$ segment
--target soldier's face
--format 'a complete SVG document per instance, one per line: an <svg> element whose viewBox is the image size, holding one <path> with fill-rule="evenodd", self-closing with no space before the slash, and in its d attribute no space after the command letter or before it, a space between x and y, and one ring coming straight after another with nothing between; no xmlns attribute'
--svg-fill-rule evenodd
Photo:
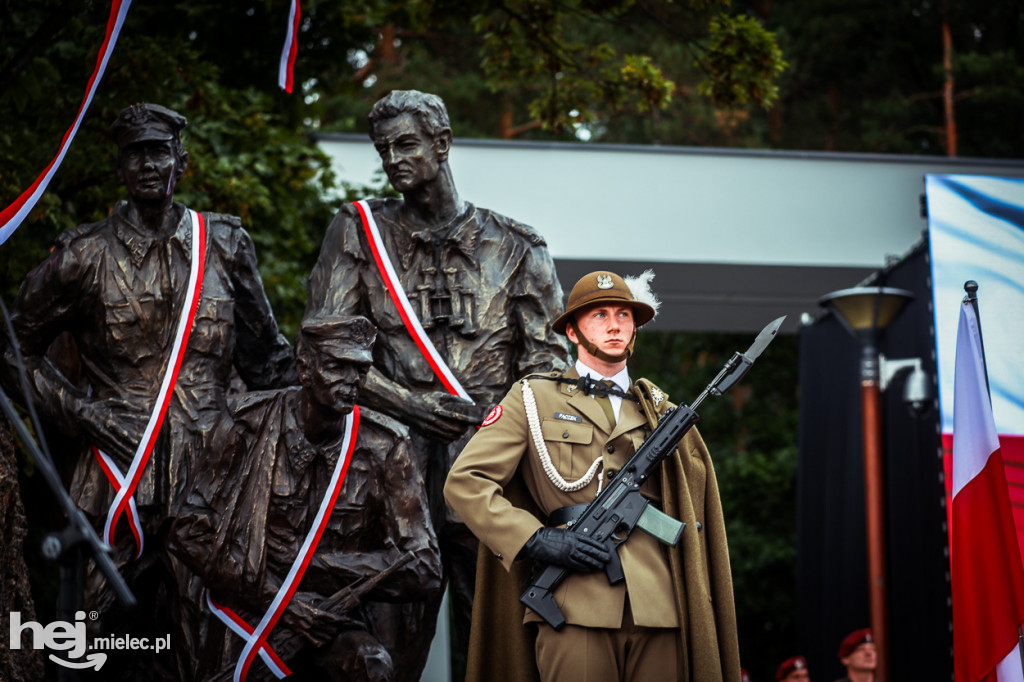
<svg viewBox="0 0 1024 682"><path fill-rule="evenodd" d="M172 195L177 180L176 173L177 161L171 141L143 141L125 146L119 153L119 174L127 189L129 194L135 201L144 203L161 201Z"/></svg>
<svg viewBox="0 0 1024 682"><path fill-rule="evenodd" d="M798 669L800 670L795 670L790 673L784 678L783 682L809 682L809 672L805 669Z"/></svg>
<svg viewBox="0 0 1024 682"><path fill-rule="evenodd" d="M575 325L583 335L601 350L613 356L621 355L626 349L632 337L634 328L633 311L631 306L601 304L585 309L576 315ZM569 340L578 344L578 337L572 324L565 329ZM580 346L579 352L582 353L586 350Z"/></svg>
<svg viewBox="0 0 1024 682"><path fill-rule="evenodd" d="M332 357L320 357L319 371L313 371L308 388L315 403L344 414L351 412L370 365Z"/></svg>
<svg viewBox="0 0 1024 682"><path fill-rule="evenodd" d="M861 644L847 657L840 659L842 664L854 670L863 671L875 670L877 663L877 654L875 642L866 642Z"/></svg>
<svg viewBox="0 0 1024 682"><path fill-rule="evenodd" d="M404 113L396 117L379 121L375 127L375 146L382 160L383 168L392 186L397 192L404 193L417 189L437 177L443 155L438 146L438 141L427 135L423 130L413 114Z"/></svg>

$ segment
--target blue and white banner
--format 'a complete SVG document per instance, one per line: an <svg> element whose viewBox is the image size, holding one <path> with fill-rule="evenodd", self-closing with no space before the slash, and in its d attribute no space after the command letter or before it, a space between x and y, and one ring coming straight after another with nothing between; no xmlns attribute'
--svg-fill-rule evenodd
<svg viewBox="0 0 1024 682"><path fill-rule="evenodd" d="M928 175L926 181L941 419L948 485L953 431L954 362L960 304L965 295L964 285L969 279L978 282L979 315L995 424L1001 446L1019 540L1024 544L1024 179L963 175Z"/></svg>

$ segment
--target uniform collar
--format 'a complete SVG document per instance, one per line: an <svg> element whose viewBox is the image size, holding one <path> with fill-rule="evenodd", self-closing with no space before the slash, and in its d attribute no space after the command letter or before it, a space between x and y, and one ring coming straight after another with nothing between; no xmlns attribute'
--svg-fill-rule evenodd
<svg viewBox="0 0 1024 682"><path fill-rule="evenodd" d="M305 433L300 415L301 393L301 387L291 387L288 391L286 396L288 404L286 409L296 415L294 429L283 429L281 436L289 463L295 473L302 473L315 459L323 457L328 467L333 467L336 462L344 436L343 431L336 439L320 444L310 442Z"/></svg>
<svg viewBox="0 0 1024 682"><path fill-rule="evenodd" d="M618 421L614 428L610 429L603 411L596 401L572 384L562 383L559 388L566 397L568 404L584 415L594 424L595 428L608 435L609 440L629 431L640 427L646 424L646 420L639 405L630 400L623 400L620 408ZM572 367L563 375L568 379L578 379L580 375L577 368L590 369L578 362L576 366ZM628 382L628 373L624 370L612 378L617 382L621 380ZM601 376L591 370L590 377L600 380ZM629 389L628 383L625 390Z"/></svg>
<svg viewBox="0 0 1024 682"><path fill-rule="evenodd" d="M577 359L575 365L576 374L580 377L587 376L596 381L611 380L622 392L628 392L631 386L631 382L628 371L628 367L623 368L620 372L611 377L606 377L584 364L581 360Z"/></svg>
<svg viewBox="0 0 1024 682"><path fill-rule="evenodd" d="M154 236L144 231L129 218L128 202L122 201L115 206L112 217L114 226L114 233L129 253L136 267L140 266L148 253L155 245L165 242L163 238ZM174 232L168 237L166 241L175 241L182 245L189 236L191 228L191 220L186 220L187 214L182 204L173 202L170 210L175 212L178 216L177 226ZM183 248L187 260L191 257L189 248Z"/></svg>
<svg viewBox="0 0 1024 682"><path fill-rule="evenodd" d="M413 230L407 233L409 238L417 247L438 245L442 252L442 258L452 251L457 251L472 262L483 226L476 219L476 207L472 204L465 201L465 210L446 226L435 227ZM407 270L415 254L416 248L398 250L403 269ZM384 215L385 219L400 228L403 227L390 216ZM443 233L438 240L438 232Z"/></svg>

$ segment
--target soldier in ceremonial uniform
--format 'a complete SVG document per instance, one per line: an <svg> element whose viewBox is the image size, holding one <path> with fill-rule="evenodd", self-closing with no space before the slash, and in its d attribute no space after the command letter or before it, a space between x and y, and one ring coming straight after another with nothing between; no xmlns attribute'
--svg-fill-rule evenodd
<svg viewBox="0 0 1024 682"><path fill-rule="evenodd" d="M806 660L803 656L794 656L783 661L778 667L774 678L775 682L810 682L810 678Z"/></svg>
<svg viewBox="0 0 1024 682"><path fill-rule="evenodd" d="M402 632L409 626L406 605L434 599L440 589L440 556L429 519L426 490L419 484L406 427L370 409L352 408L369 366L375 330L366 318L319 316L303 320L296 348L301 387L244 394L214 432L172 535L172 547L201 578L210 592L211 608L222 615L209 627L201 657L200 678L229 681L248 641L229 628L228 621L235 616L252 627L261 622L290 573L308 552L309 564L296 579L294 596L284 602L279 623L269 633L265 641L299 679L359 679L376 681L419 678L418 657L401 647ZM352 452L339 489L332 488L332 475L351 443ZM305 548L321 507L328 509L318 541ZM270 679L270 670L260 661L252 662L250 679Z"/></svg>
<svg viewBox="0 0 1024 682"><path fill-rule="evenodd" d="M518 377L533 372L566 368L569 350L548 324L561 310L562 292L544 239L527 225L462 200L456 190L448 160L452 137L447 111L439 97L415 91L394 91L376 103L369 116L370 134L392 186L403 195L401 199L379 199L344 206L329 226L311 279L307 315L323 312L367 316L379 330L371 369L360 401L407 424L431 494L432 519L438 534L454 612L454 650L464 652L478 543L462 524L446 512L441 490L450 464L489 408L497 403ZM418 642L408 642L426 658L438 604L421 618L425 626Z"/></svg>
<svg viewBox="0 0 1024 682"><path fill-rule="evenodd" d="M643 442L671 404L663 392L644 378L632 382L627 367L637 328L655 317L658 300L649 292L650 273L628 282L614 273L603 271L585 275L572 290L564 312L551 326L578 346L578 361L569 371L534 375L519 381L488 417L453 465L445 489L446 499L490 552L481 551L470 651L469 679L507 680L586 681L656 680L739 681L740 669L731 576L720 501L712 461L696 428L690 430L656 475L645 482L640 492L666 513L686 524L676 549L661 544L652 536L637 529L618 549L625 581L611 586L601 570L610 557L604 546L566 528L566 521L576 517ZM564 567L573 572L553 594L568 624L558 632L517 602L523 586L519 577L530 568L526 559ZM496 567L513 573L512 580Z"/></svg>
<svg viewBox="0 0 1024 682"><path fill-rule="evenodd" d="M875 678L875 671L877 667L877 652L870 627L853 631L841 641L837 654L841 664L846 668L846 675L835 682L873 682Z"/></svg>
<svg viewBox="0 0 1024 682"><path fill-rule="evenodd" d="M111 654L103 675L115 680L122 665L131 670L133 655L152 677L178 680L191 678L193 633L177 627L195 621L189 574L164 551L164 539L206 435L226 407L226 394L233 368L252 390L295 383L293 349L278 329L258 273L254 245L237 217L215 213L197 214L172 198L189 160L179 135L187 120L178 113L156 104L137 104L122 110L109 131L118 148L118 172L129 198L115 205L107 219L63 232L48 259L25 277L11 319L22 349L35 403L47 423L85 442L74 468L70 494L98 528L103 530L120 476L128 473L136 459L138 474L131 505L115 517L114 558L140 603L133 617L121 612L98 571L89 575L84 609L101 613L100 632L121 635L160 637L170 634L178 663L168 663L151 652ZM81 383L67 376L47 357L48 348L61 336L72 338L81 372ZM163 403L167 414L149 444L145 446L146 426ZM6 363L13 368L14 354L7 348ZM176 378L167 372L178 366Z"/></svg>

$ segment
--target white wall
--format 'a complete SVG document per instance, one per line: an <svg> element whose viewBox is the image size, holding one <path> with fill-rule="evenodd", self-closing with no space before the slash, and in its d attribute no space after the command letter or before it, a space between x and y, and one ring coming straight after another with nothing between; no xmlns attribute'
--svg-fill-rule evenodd
<svg viewBox="0 0 1024 682"><path fill-rule="evenodd" d="M616 268L629 275L653 265L657 275L655 287L665 304L654 328L683 330L756 331L777 315L788 315L783 331L794 331L803 312L818 312L817 298L832 290L849 287L910 249L927 228L920 204L926 173L959 173L1024 177L1024 161L1003 162L969 159L574 144L543 144L455 139L450 160L456 186L464 199L531 224L545 236L566 292L581 274L597 269ZM381 185L380 161L369 139L361 135L333 135L319 140L340 178L354 184Z"/></svg>
<svg viewBox="0 0 1024 682"><path fill-rule="evenodd" d="M1024 162L998 163L990 161L871 155L838 155L707 149L593 145L510 143L456 139L450 157L454 178L462 198L533 225L545 235L554 258L785 265L883 267L886 254L904 254L926 226L919 205L924 173L950 172L1024 176ZM350 135L323 137L320 145L331 156L340 178L368 185L381 164L368 137Z"/></svg>

